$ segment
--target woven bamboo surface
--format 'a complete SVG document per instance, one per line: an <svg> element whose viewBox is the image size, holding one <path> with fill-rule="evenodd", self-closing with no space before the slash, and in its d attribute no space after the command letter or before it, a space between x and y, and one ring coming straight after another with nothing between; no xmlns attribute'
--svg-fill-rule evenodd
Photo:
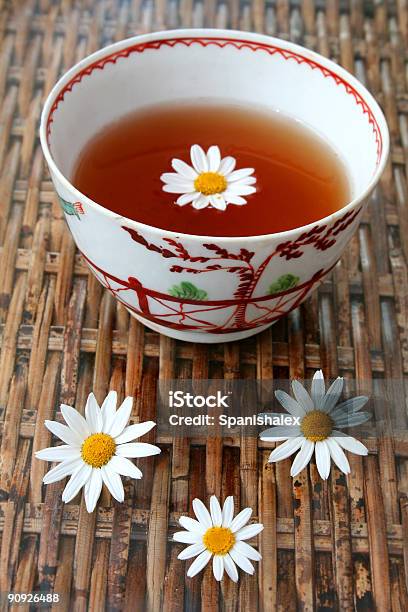
<svg viewBox="0 0 408 612"><path fill-rule="evenodd" d="M101 401L110 387L135 398L133 419L154 419L157 378L276 378L309 376L320 366L330 378L338 374L362 380L370 388L375 378L408 376L408 216L406 175L408 168L408 1L314 0L226 1L154 0L18 0L1 3L0 126L0 423L2 437L0 455L0 592L4 593L54 590L62 596L61 610L248 610L408 610L408 441L401 435L371 440L369 457L351 457L352 474L346 478L333 468L330 480L322 483L313 464L294 481L289 476L290 461L267 466L270 449L253 439L209 439L206 445L182 439L158 439L163 451L159 458L143 460L144 480L126 484L125 504L115 504L105 492L96 513L89 515L80 495L69 506L61 503L62 482L42 488L41 481L47 465L34 459L34 451L53 443L42 422L55 416L61 401L82 408L91 388ZM138 33L167 28L209 25L253 30L293 40L333 58L364 81L384 108L391 132L392 156L360 229L332 275L307 303L258 337L238 343L198 346L174 341L143 328L95 280L76 253L46 170L38 140L38 118L45 96L60 75L80 58L111 42ZM191 501L196 495L206 501L211 494L235 496L238 507L249 505L266 527L259 542L264 561L257 565L255 578L243 574L237 586L227 579L219 587L209 569L194 579L186 579L184 563L176 559L183 545L170 543L179 513L191 512ZM394 398L393 411L406 423L404 387Z"/></svg>

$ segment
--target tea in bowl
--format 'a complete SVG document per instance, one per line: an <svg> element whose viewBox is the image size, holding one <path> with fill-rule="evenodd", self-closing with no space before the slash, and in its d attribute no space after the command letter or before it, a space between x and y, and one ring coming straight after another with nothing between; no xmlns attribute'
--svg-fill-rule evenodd
<svg viewBox="0 0 408 612"><path fill-rule="evenodd" d="M194 29L153 33L128 39L101 50L74 66L55 86L45 104L41 121L41 142L55 187L77 247L97 279L135 316L147 326L171 337L197 342L214 342L240 339L258 333L299 305L333 268L358 225L363 209L385 166L389 143L387 126L379 106L361 83L333 62L292 43L248 32Z"/></svg>

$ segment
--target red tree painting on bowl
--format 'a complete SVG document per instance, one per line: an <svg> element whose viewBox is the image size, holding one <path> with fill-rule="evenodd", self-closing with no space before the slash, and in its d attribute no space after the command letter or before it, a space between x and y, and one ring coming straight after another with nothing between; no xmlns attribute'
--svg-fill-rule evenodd
<svg viewBox="0 0 408 612"><path fill-rule="evenodd" d="M301 282L299 276L289 272L270 279L269 288L266 294L261 296L255 295L258 284L265 274L272 259L280 257L288 260L302 258L304 247L311 246L319 251L325 251L335 244L337 236L351 224L358 215L359 210L341 216L332 226L315 226L309 231L299 235L295 240L282 242L268 254L260 264L253 265L254 253L244 248L232 252L214 243L203 242L201 246L206 255L193 256L180 240L163 237L161 243L148 242L137 229L121 226L136 243L168 260L170 271L178 277L166 293L157 291L145 286L133 275L125 279L119 278L103 270L84 255L85 259L102 284L133 313L146 319L172 329L202 331L209 333L220 334L253 329L273 322L298 306L333 267L319 269L311 278ZM227 300L212 299L210 292L200 287L199 277L220 271L237 277L238 283L232 298Z"/></svg>

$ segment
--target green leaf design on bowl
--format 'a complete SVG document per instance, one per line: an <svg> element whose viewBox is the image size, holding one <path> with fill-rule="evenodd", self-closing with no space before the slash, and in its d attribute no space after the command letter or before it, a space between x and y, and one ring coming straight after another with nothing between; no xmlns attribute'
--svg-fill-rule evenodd
<svg viewBox="0 0 408 612"><path fill-rule="evenodd" d="M296 286L301 278L290 273L281 276L275 281L270 285L268 292L269 294L273 294L281 292L292 288Z"/></svg>
<svg viewBox="0 0 408 612"><path fill-rule="evenodd" d="M169 294L174 297L187 299L192 300L206 300L208 296L207 292L203 290L198 288L190 282L184 281L177 285L173 285L169 290Z"/></svg>
<svg viewBox="0 0 408 612"><path fill-rule="evenodd" d="M76 216L80 221L80 216L78 212L75 208L73 204L67 201L60 196L58 195L59 200L62 208L67 215Z"/></svg>

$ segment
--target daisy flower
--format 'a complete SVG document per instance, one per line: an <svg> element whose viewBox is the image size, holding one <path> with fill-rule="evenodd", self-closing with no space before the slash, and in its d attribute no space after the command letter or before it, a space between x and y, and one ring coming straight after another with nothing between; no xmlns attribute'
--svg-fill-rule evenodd
<svg viewBox="0 0 408 612"><path fill-rule="evenodd" d="M263 530L263 525L259 523L247 525L252 513L252 508L245 508L233 519L234 505L232 496L226 498L222 510L216 496L212 496L210 500L210 513L202 502L197 498L193 500L193 510L198 520L185 516L180 517L179 523L186 531L176 532L173 537L174 541L190 544L177 557L182 560L196 557L188 569L187 575L192 578L203 569L213 556L213 573L216 580L221 581L225 570L234 583L238 581L238 575L237 566L247 573L252 575L255 570L250 560L257 561L261 559L260 553L244 541L255 536Z"/></svg>
<svg viewBox="0 0 408 612"><path fill-rule="evenodd" d="M368 450L361 442L339 430L364 423L372 417L369 413L359 410L368 402L368 397L362 396L352 398L338 404L343 388L343 378L338 377L332 384L326 392L323 374L321 370L315 373L311 385L311 396L298 380L292 381L292 389L295 399L280 389L275 392L275 396L280 403L294 418L299 424L294 425L274 427L261 433L260 438L265 441L286 441L272 452L269 458L269 462L275 462L285 459L298 451L291 468L291 476L294 477L306 467L315 451L317 469L322 479L328 479L332 459L339 469L346 474L350 472L350 466L343 449L359 455L368 455Z"/></svg>
<svg viewBox="0 0 408 612"><path fill-rule="evenodd" d="M164 183L163 190L170 193L181 194L175 202L181 206L191 203L194 208L198 210L209 206L221 210L225 210L228 204L242 205L246 204L245 196L255 193L256 178L251 176L254 172L254 168L246 168L235 170L236 160L229 156L221 158L219 146L211 146L206 153L199 145L195 144L191 148L190 153L192 166L177 158L173 158L171 164L175 172L161 174L161 179Z"/></svg>
<svg viewBox="0 0 408 612"><path fill-rule="evenodd" d="M133 398L128 396L116 411L117 393L111 390L100 408L92 392L88 397L85 409L85 418L74 408L65 404L61 404L61 413L67 425L54 421L45 420L45 425L51 432L63 441L64 445L47 448L36 452L36 457L45 461L60 462L57 466L52 468L42 479L46 485L70 476L62 495L62 499L66 504L73 499L82 487L84 488L86 507L89 513L94 510L104 482L116 501L123 502L124 492L121 475L138 479L142 478L142 471L129 459L159 454L161 449L151 444L131 441L149 432L156 424L151 421L130 425L128 423L132 408Z"/></svg>

